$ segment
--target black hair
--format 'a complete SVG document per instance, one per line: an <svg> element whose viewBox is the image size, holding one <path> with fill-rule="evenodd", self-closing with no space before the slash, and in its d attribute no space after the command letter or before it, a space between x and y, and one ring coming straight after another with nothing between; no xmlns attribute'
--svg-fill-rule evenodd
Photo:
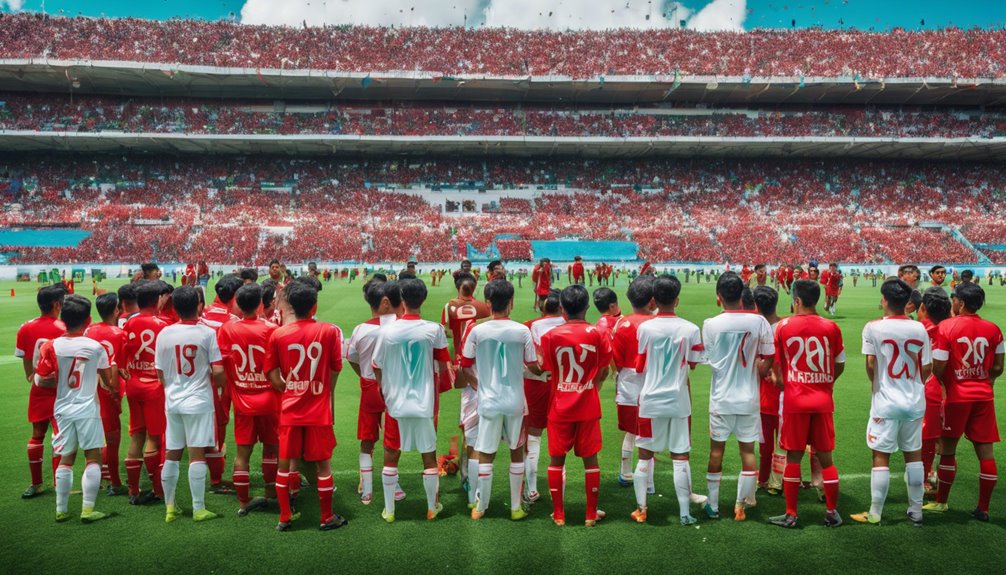
<svg viewBox="0 0 1006 575"><path fill-rule="evenodd" d="M311 286L304 282L291 282L284 290L287 300L298 319L307 319L312 309L316 306L318 299L318 292Z"/></svg>
<svg viewBox="0 0 1006 575"><path fill-rule="evenodd" d="M141 269L144 277L151 272L159 270L158 264L151 262L141 263Z"/></svg>
<svg viewBox="0 0 1006 575"><path fill-rule="evenodd" d="M472 288L474 291L474 286L477 285L477 281L472 273L466 272L458 272L454 277L454 282L456 289L460 290L462 285L466 283L471 283L473 287Z"/></svg>
<svg viewBox="0 0 1006 575"><path fill-rule="evenodd" d="M898 267L898 272L897 272L899 276L905 273L909 272L914 273L918 273L919 269L917 265L911 264L905 264Z"/></svg>
<svg viewBox="0 0 1006 575"><path fill-rule="evenodd" d="M173 293L175 287L165 281L161 280L153 280L159 291L160 295L164 295Z"/></svg>
<svg viewBox="0 0 1006 575"><path fill-rule="evenodd" d="M243 282L240 277L234 274L227 274L219 279L215 286L215 292L221 303L227 304L231 302L236 292L243 284Z"/></svg>
<svg viewBox="0 0 1006 575"><path fill-rule="evenodd" d="M906 305L912 300L912 288L905 281L898 279L889 279L882 283L880 291L887 303L890 310L896 314L900 314L904 312Z"/></svg>
<svg viewBox="0 0 1006 575"><path fill-rule="evenodd" d="M51 285L41 288L38 292L36 299L38 307L42 313L47 314L52 312L56 303L63 302L66 292L62 285Z"/></svg>
<svg viewBox="0 0 1006 575"><path fill-rule="evenodd" d="M261 285L262 289L262 306L268 308L273 304L276 294L276 282L263 281Z"/></svg>
<svg viewBox="0 0 1006 575"><path fill-rule="evenodd" d="M599 312L604 313L608 311L611 305L619 303L618 302L617 294L609 288L605 287L595 289L592 296L595 307Z"/></svg>
<svg viewBox="0 0 1006 575"><path fill-rule="evenodd" d="M129 303L135 304L137 300L136 287L137 289L136 283L128 283L119 287L117 291L118 300L124 304Z"/></svg>
<svg viewBox="0 0 1006 575"><path fill-rule="evenodd" d="M921 305L923 301L923 296L921 292L917 289L913 289L911 293L910 299L910 303L917 309Z"/></svg>
<svg viewBox="0 0 1006 575"><path fill-rule="evenodd" d="M935 265L930 269L929 274L931 275L941 270L945 272L946 268L944 266L940 265Z"/></svg>
<svg viewBox="0 0 1006 575"><path fill-rule="evenodd" d="M281 263L278 259L274 258L269 262L269 267L270 267L275 264L277 265L281 265Z"/></svg>
<svg viewBox="0 0 1006 575"><path fill-rule="evenodd" d="M136 301L139 308L144 309L156 306L161 295L161 289L157 282L151 281L145 281L136 285Z"/></svg>
<svg viewBox="0 0 1006 575"><path fill-rule="evenodd" d="M820 287L817 282L809 280L795 280L791 289L794 300L799 297L804 307L815 307L820 299Z"/></svg>
<svg viewBox="0 0 1006 575"><path fill-rule="evenodd" d="M951 302L949 297L945 291L939 287L929 287L923 294L923 298L922 305L925 307L926 315L932 323L937 324L950 317L951 311Z"/></svg>
<svg viewBox="0 0 1006 575"><path fill-rule="evenodd" d="M659 305L671 305L679 298L681 287L680 281L675 277L667 274L655 277L653 287L654 300Z"/></svg>
<svg viewBox="0 0 1006 575"><path fill-rule="evenodd" d="M258 278L258 272L256 268L248 267L242 268L239 272L239 276L242 281L247 281L256 282Z"/></svg>
<svg viewBox="0 0 1006 575"><path fill-rule="evenodd" d="M774 288L767 286L757 286L753 291L753 295L756 308L760 314L767 317L776 313L778 301L778 293Z"/></svg>
<svg viewBox="0 0 1006 575"><path fill-rule="evenodd" d="M501 313L506 311L514 296L514 288L510 281L503 279L496 279L487 283L484 289L484 298L490 302L491 311L495 313Z"/></svg>
<svg viewBox="0 0 1006 575"><path fill-rule="evenodd" d="M118 307L118 296L114 293L109 292L97 296L95 300L95 307L100 317L104 320L111 317Z"/></svg>
<svg viewBox="0 0 1006 575"><path fill-rule="evenodd" d="M367 302L370 308L375 311L379 308L384 296L384 288L387 282L379 281L372 279L366 282L364 286L364 298Z"/></svg>
<svg viewBox="0 0 1006 575"><path fill-rule="evenodd" d="M739 302L741 299L743 290L745 286L743 280L736 272L728 271L722 274L718 279L716 285L716 292L725 303L732 304Z"/></svg>
<svg viewBox="0 0 1006 575"><path fill-rule="evenodd" d="M245 285L238 289L235 296L237 305L240 310L245 313L253 313L257 311L262 302L262 298L263 288L259 285L255 283Z"/></svg>
<svg viewBox="0 0 1006 575"><path fill-rule="evenodd" d="M567 317L573 319L582 319L589 305L590 298L586 288L581 285L575 284L565 287L560 293L560 304Z"/></svg>
<svg viewBox="0 0 1006 575"><path fill-rule="evenodd" d="M183 319L194 317L198 312L198 308L200 301L200 296L197 289L192 286L182 286L172 294L172 304L179 317Z"/></svg>
<svg viewBox="0 0 1006 575"><path fill-rule="evenodd" d="M961 301L965 308L972 312L978 312L983 306L985 302L985 292L977 283L965 282L957 285L954 291L954 297Z"/></svg>
<svg viewBox="0 0 1006 575"><path fill-rule="evenodd" d="M551 289L545 299L543 306L544 313L551 315L557 314L560 309L560 291L556 289Z"/></svg>
<svg viewBox="0 0 1006 575"><path fill-rule="evenodd" d="M960 273L960 278L962 282L970 282L973 280L975 273L971 270L965 270Z"/></svg>
<svg viewBox="0 0 1006 575"><path fill-rule="evenodd" d="M315 277L308 275L302 275L293 279L291 283L300 283L306 285L311 288L318 292L322 291L323 285L320 280Z"/></svg>
<svg viewBox="0 0 1006 575"><path fill-rule="evenodd" d="M406 308L414 310L420 308L426 300L428 292L425 283L421 280L415 279L398 280L398 284L401 294L401 299L405 302Z"/></svg>
<svg viewBox="0 0 1006 575"><path fill-rule="evenodd" d="M501 260L494 260L490 261L487 267L487 271L491 271L495 269L494 268L498 266L502 267L502 265L503 265Z"/></svg>
<svg viewBox="0 0 1006 575"><path fill-rule="evenodd" d="M398 280L389 281L384 284L382 288L382 295L387 298L391 307L395 309L399 308L402 304L402 299L401 286Z"/></svg>
<svg viewBox="0 0 1006 575"><path fill-rule="evenodd" d="M404 270L398 274L398 279L417 279L417 275L412 271Z"/></svg>
<svg viewBox="0 0 1006 575"><path fill-rule="evenodd" d="M754 271L758 271L766 268L766 264L756 264L754 268Z"/></svg>
<svg viewBox="0 0 1006 575"><path fill-rule="evenodd" d="M65 325L68 331L74 331L85 326L91 314L91 303L87 298L80 295L70 294L63 299L60 315L60 319Z"/></svg>
<svg viewBox="0 0 1006 575"><path fill-rule="evenodd" d="M653 276L647 275L643 275L635 278L630 284L626 294L631 306L635 309L641 309L647 306L653 298Z"/></svg>
<svg viewBox="0 0 1006 575"><path fill-rule="evenodd" d="M374 273L371 279L379 281L386 282L388 281L388 277L383 273L377 272L378 273Z"/></svg>
<svg viewBox="0 0 1006 575"><path fill-rule="evenodd" d="M756 308L753 292L749 287L745 286L742 291L740 300L742 309L749 311L755 310Z"/></svg>

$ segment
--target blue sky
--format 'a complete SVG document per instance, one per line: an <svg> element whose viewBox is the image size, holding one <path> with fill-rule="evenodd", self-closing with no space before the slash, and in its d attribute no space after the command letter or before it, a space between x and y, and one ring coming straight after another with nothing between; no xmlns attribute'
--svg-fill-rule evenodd
<svg viewBox="0 0 1006 575"><path fill-rule="evenodd" d="M819 25L827 28L848 27L883 30L896 26L918 30L924 18L926 29L953 25L965 28L976 26L997 28L1006 25L1006 0L980 0L957 3L952 6L931 0L748 0L719 0L719 4L741 5L746 13L743 28L766 27L790 27L794 18L798 27ZM247 0L150 0L138 2L134 0L47 0L43 5L47 12L54 13L115 16L131 16L159 19L181 16L217 19L234 15L239 18ZM302 13L291 18L335 10L327 4L347 6L354 4L383 4L389 13L402 12L401 6L420 8L429 3L422 0L336 0L261 0L273 5L300 4ZM20 4L23 10L40 11L43 6L42 0L0 0L0 5L5 12ZM659 13L671 4L662 0L628 0L636 5L634 9ZM691 13L696 13L711 2L706 0L681 1ZM471 12L483 11L490 2L503 3L516 0L467 0L475 6ZM562 0L541 0L539 4L550 4L558 12L562 10ZM568 2L581 2L585 0L564 0ZM435 5L431 11L443 10ZM471 17L469 23L475 22L477 17ZM395 23L390 15L388 23ZM462 0L455 5L466 3Z"/></svg>

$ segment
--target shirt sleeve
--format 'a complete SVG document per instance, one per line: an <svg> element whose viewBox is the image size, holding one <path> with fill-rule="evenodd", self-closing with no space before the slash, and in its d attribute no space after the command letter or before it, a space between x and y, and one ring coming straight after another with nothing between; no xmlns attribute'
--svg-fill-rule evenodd
<svg viewBox="0 0 1006 575"><path fill-rule="evenodd" d="M761 333L759 339L759 353L762 359L774 358L775 352L774 333L770 324L766 320L761 323L762 327Z"/></svg>
<svg viewBox="0 0 1006 575"><path fill-rule="evenodd" d="M845 363L846 359L842 334L840 329L837 324L833 324L835 347L835 363Z"/></svg>
<svg viewBox="0 0 1006 575"><path fill-rule="evenodd" d="M216 334L208 334L207 341L207 346L208 360L211 365L219 365L223 363L223 358Z"/></svg>
<svg viewBox="0 0 1006 575"><path fill-rule="evenodd" d="M280 367L279 356L278 342L274 332L269 337L266 347L265 365L264 369L267 374L273 370Z"/></svg>
<svg viewBox="0 0 1006 575"><path fill-rule="evenodd" d="M525 330L524 335L524 362L529 365L538 363L538 358L534 343L529 330Z"/></svg>
<svg viewBox="0 0 1006 575"><path fill-rule="evenodd" d="M346 358L350 363L359 364L360 358L357 331L355 329L347 344L347 349Z"/></svg>
<svg viewBox="0 0 1006 575"><path fill-rule="evenodd" d="M941 322L941 325L937 327L936 335L933 341L932 358L936 361L947 361L949 358L949 353L950 347L947 335Z"/></svg>
<svg viewBox="0 0 1006 575"><path fill-rule="evenodd" d="M997 330L998 339L998 343L995 347L995 354L1002 354L1006 353L1006 343L1004 343L1004 339L1001 330Z"/></svg>
<svg viewBox="0 0 1006 575"><path fill-rule="evenodd" d="M107 350L99 343L100 350L97 354L97 369L105 369L110 368L111 364Z"/></svg>
<svg viewBox="0 0 1006 575"><path fill-rule="evenodd" d="M385 350L383 329L379 331L372 356L372 367L376 369L382 369L384 364L384 350Z"/></svg>
<svg viewBox="0 0 1006 575"><path fill-rule="evenodd" d="M216 340L218 353L220 354L222 363L229 366L232 362L230 357L231 351L231 339L229 331L226 326L223 326L217 333ZM209 362L213 363L212 358Z"/></svg>
<svg viewBox="0 0 1006 575"><path fill-rule="evenodd" d="M931 341L928 336L923 338L923 346L920 352L920 360L922 365L931 365L932 361L932 354Z"/></svg>
<svg viewBox="0 0 1006 575"><path fill-rule="evenodd" d="M602 367L612 364L613 354L611 339L606 329L598 329L597 331L599 335L598 340L598 365Z"/></svg>
<svg viewBox="0 0 1006 575"><path fill-rule="evenodd" d="M544 371L548 371L555 374L555 359L551 351L551 338L547 332L540 340L540 346L542 367Z"/></svg>
<svg viewBox="0 0 1006 575"><path fill-rule="evenodd" d="M637 331L638 344L637 342L637 353L636 362L634 368L637 373L643 373L646 367L647 355L648 336L646 335L646 331L641 329Z"/></svg>
<svg viewBox="0 0 1006 575"><path fill-rule="evenodd" d="M166 365L170 365L170 358L166 357L168 353L167 351L168 347L166 343L164 343L164 338L158 337L155 344L154 357L155 369L163 371Z"/></svg>
<svg viewBox="0 0 1006 575"><path fill-rule="evenodd" d="M51 340L44 343L39 353L40 357L35 370L36 375L43 377L51 376L57 372L58 364L53 344Z"/></svg>
<svg viewBox="0 0 1006 575"><path fill-rule="evenodd" d="M475 364L476 352L477 347L478 331L470 328L470 330L466 335L464 339L464 343L460 359L460 365L463 367L470 367Z"/></svg>
<svg viewBox="0 0 1006 575"><path fill-rule="evenodd" d="M450 358L446 336L444 330L440 329L437 329L435 334L433 354L435 360L450 363Z"/></svg>
<svg viewBox="0 0 1006 575"><path fill-rule="evenodd" d="M876 356L877 353L871 336L871 324L869 322L864 328L862 334L862 354L865 356Z"/></svg>
<svg viewBox="0 0 1006 575"><path fill-rule="evenodd" d="M333 343L329 368L332 371L340 372L342 368L343 353L342 344L342 331L336 326L332 324L331 328Z"/></svg>
<svg viewBox="0 0 1006 575"><path fill-rule="evenodd" d="M25 325L22 325L18 331L16 337L15 351L14 353L15 357L22 358L26 357L28 352L27 337L27 329Z"/></svg>
<svg viewBox="0 0 1006 575"><path fill-rule="evenodd" d="M705 349L699 328L696 326L692 331L689 342L688 362L693 365L706 362Z"/></svg>

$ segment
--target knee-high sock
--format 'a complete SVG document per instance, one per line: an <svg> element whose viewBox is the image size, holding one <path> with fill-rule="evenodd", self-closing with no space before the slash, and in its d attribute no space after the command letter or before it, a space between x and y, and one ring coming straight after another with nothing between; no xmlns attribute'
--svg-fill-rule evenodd
<svg viewBox="0 0 1006 575"><path fill-rule="evenodd" d="M163 489L160 478L160 469L163 460L159 452L145 453L144 458L144 464L147 469L148 476L151 481L154 494L163 498Z"/></svg>
<svg viewBox="0 0 1006 575"><path fill-rule="evenodd" d="M196 511L205 509L205 501L206 479L208 471L208 464L203 460L190 461L188 469L188 477L193 506L193 510Z"/></svg>
<svg viewBox="0 0 1006 575"><path fill-rule="evenodd" d="M468 490L468 498L469 504L475 504L479 483L479 463L477 457L469 457L467 462Z"/></svg>
<svg viewBox="0 0 1006 575"><path fill-rule="evenodd" d="M707 473L708 504L713 510L718 512L719 492L722 477L722 473Z"/></svg>
<svg viewBox="0 0 1006 575"><path fill-rule="evenodd" d="M265 486L268 494L270 488L274 489L277 477L278 463L278 446L270 445L264 445L262 451L261 469Z"/></svg>
<svg viewBox="0 0 1006 575"><path fill-rule="evenodd" d="M924 495L924 486L925 478L924 463L920 461L907 463L906 466L905 477L907 485L909 504L908 511L915 513L921 513Z"/></svg>
<svg viewBox="0 0 1006 575"><path fill-rule="evenodd" d="M686 517L690 515L691 476L690 469L690 462L687 460L673 460L673 466L675 490L677 499L679 504L679 516Z"/></svg>
<svg viewBox="0 0 1006 575"><path fill-rule="evenodd" d="M101 482L101 465L98 463L87 463L82 476L82 510L93 510Z"/></svg>
<svg viewBox="0 0 1006 575"><path fill-rule="evenodd" d="M796 516L798 509L798 497L801 481L801 473L800 464L787 462L785 468L783 479L783 484L786 506L786 514Z"/></svg>
<svg viewBox="0 0 1006 575"><path fill-rule="evenodd" d="M563 495L564 491L563 484L563 474L564 468L561 466L549 466L547 471L548 475L548 482L550 495L553 503L553 518L556 520L564 520L564 512Z"/></svg>
<svg viewBox="0 0 1006 575"><path fill-rule="evenodd" d="M839 477L836 466L832 465L821 470L822 476L823 489L825 494L826 504L826 509L830 511L836 510L839 492Z"/></svg>
<svg viewBox="0 0 1006 575"><path fill-rule="evenodd" d="M301 476L299 471L289 471L289 475L288 488L291 498L295 500L299 493L301 486Z"/></svg>
<svg viewBox="0 0 1006 575"><path fill-rule="evenodd" d="M656 459L651 459L650 461L648 474L647 479L647 488L648 492L655 492L655 473Z"/></svg>
<svg viewBox="0 0 1006 575"><path fill-rule="evenodd" d="M27 455L29 466L32 485L41 485L43 480L42 477L42 463L44 452L44 447L43 440L39 439L31 438L27 445Z"/></svg>
<svg viewBox="0 0 1006 575"><path fill-rule="evenodd" d="M941 455L937 472L939 481L936 498L937 503L946 503L948 499L956 474L956 459L955 455Z"/></svg>
<svg viewBox="0 0 1006 575"><path fill-rule="evenodd" d="M292 514L289 489L289 474L287 470L277 472L275 488L280 511L279 522L289 522Z"/></svg>
<svg viewBox="0 0 1006 575"><path fill-rule="evenodd" d="M766 437L764 442L759 444L759 467L757 480L758 484L767 484L772 470L772 460L774 448L771 438Z"/></svg>
<svg viewBox="0 0 1006 575"><path fill-rule="evenodd" d="M60 464L61 459L60 455L54 454L51 459L51 465L54 477L55 479L55 473Z"/></svg>
<svg viewBox="0 0 1006 575"><path fill-rule="evenodd" d="M597 515L600 480L600 471L598 466L585 468L585 486L587 506L586 507L586 520L597 520Z"/></svg>
<svg viewBox="0 0 1006 575"><path fill-rule="evenodd" d="M62 465L57 468L55 477L56 489L56 511L59 513L66 513L68 509L68 500L73 484L73 474L72 467Z"/></svg>
<svg viewBox="0 0 1006 575"><path fill-rule="evenodd" d="M525 477L526 489L528 493L537 493L538 464L540 455L541 443L541 436L529 435L527 439L527 455L525 459Z"/></svg>
<svg viewBox="0 0 1006 575"><path fill-rule="evenodd" d="M488 508L492 485L493 475L493 464L480 464L478 465L477 478L477 488L476 492L477 510L482 513Z"/></svg>
<svg viewBox="0 0 1006 575"><path fill-rule="evenodd" d="M648 460L640 459L637 464L633 477L634 479L633 484L637 505L641 510L647 507L647 483L652 463L652 459Z"/></svg>
<svg viewBox="0 0 1006 575"><path fill-rule="evenodd" d="M978 509L987 513L988 511L992 494L997 482L997 469L995 459L979 460L980 465L979 484L980 490L979 494Z"/></svg>
<svg viewBox="0 0 1006 575"><path fill-rule="evenodd" d="M104 468L103 470L112 486L118 487L121 486L121 480L119 466L119 451L121 440L121 431L112 431L105 434L106 445L103 449L102 456Z"/></svg>
<svg viewBox="0 0 1006 575"><path fill-rule="evenodd" d="M167 506L175 506L176 489L179 475L180 461L169 460L165 460L161 470L161 480L164 492L164 499Z"/></svg>
<svg viewBox="0 0 1006 575"><path fill-rule="evenodd" d="M769 476L768 485L777 489L782 487L786 468L788 464L787 461L786 454L774 450L772 458L772 470ZM799 473L797 476L799 482Z"/></svg>
<svg viewBox="0 0 1006 575"><path fill-rule="evenodd" d="M382 471L382 482L383 494L385 505L385 513L388 515L394 515L395 511L395 490L399 480L398 467L393 467L385 466Z"/></svg>
<svg viewBox="0 0 1006 575"><path fill-rule="evenodd" d="M521 504L521 490L524 478L525 470L525 464L521 462L519 463L511 463L509 470L509 477L511 505L511 511L515 511L519 509Z"/></svg>
<svg viewBox="0 0 1006 575"><path fill-rule="evenodd" d="M936 453L937 439L928 439L923 440L922 449L922 461L924 472L924 477L928 478L932 471Z"/></svg>
<svg viewBox="0 0 1006 575"><path fill-rule="evenodd" d="M325 523L333 517L332 501L334 490L334 484L332 474L325 476L319 476L317 479L317 489L320 505L321 523Z"/></svg>
<svg viewBox="0 0 1006 575"><path fill-rule="evenodd" d="M754 497L758 472L754 470L747 470L740 473L738 480L737 498L735 504L740 505L750 498Z"/></svg>
<svg viewBox="0 0 1006 575"><path fill-rule="evenodd" d="M143 460L141 459L131 459L127 457L125 460L125 466L127 474L127 483L130 496L131 495L135 495L139 493L140 475L142 470Z"/></svg>
<svg viewBox="0 0 1006 575"><path fill-rule="evenodd" d="M426 494L427 502L429 510L435 510L437 505L439 482L439 470L435 468L431 469L424 469L423 474L423 483Z"/></svg>
<svg viewBox="0 0 1006 575"><path fill-rule="evenodd" d="M372 495L373 491L373 458L371 454L363 453L359 453L359 465L362 488L361 496L365 498Z"/></svg>
<svg viewBox="0 0 1006 575"><path fill-rule="evenodd" d="M243 506L250 501L250 497L249 493L250 489L250 474L248 470L239 470L235 468L233 471L232 479L239 503Z"/></svg>
<svg viewBox="0 0 1006 575"><path fill-rule="evenodd" d="M206 449L205 458L205 463L208 468L210 476L210 481L212 485L217 485L221 483L225 468L225 462L224 453L216 448Z"/></svg>
<svg viewBox="0 0 1006 575"><path fill-rule="evenodd" d="M889 467L873 467L871 475L871 498L870 515L880 518L882 515L884 505L888 493L890 480L890 471Z"/></svg>
<svg viewBox="0 0 1006 575"><path fill-rule="evenodd" d="M621 449L620 473L621 477L626 478L632 473L632 468L631 463L633 450L635 445L635 435L630 433L625 433Z"/></svg>

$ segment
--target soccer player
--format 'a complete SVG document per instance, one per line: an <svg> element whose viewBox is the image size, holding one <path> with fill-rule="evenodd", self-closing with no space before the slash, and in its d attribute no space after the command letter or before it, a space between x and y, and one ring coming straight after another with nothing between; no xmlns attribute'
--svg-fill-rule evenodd
<svg viewBox="0 0 1006 575"><path fill-rule="evenodd" d="M62 335L66 330L60 317L65 292L60 285L45 286L39 290L36 299L40 312L39 317L25 323L19 328L16 336L15 357L21 358L26 380L30 385L28 405L28 419L32 426L32 434L27 446L27 453L31 480L31 484L20 496L25 499L31 498L43 492L42 465L45 435L51 423L55 434L58 430L53 414L53 408L57 393L53 387L42 387L34 383L35 369L40 359L39 351L45 343ZM52 469L55 476L60 461L59 454L54 451L52 461Z"/></svg>
<svg viewBox="0 0 1006 575"><path fill-rule="evenodd" d="M679 520L682 525L692 525L697 521L690 513L689 506L691 499L691 477L689 460L690 444L689 418L691 414L690 392L688 374L702 358L703 348L699 327L675 315L681 287L676 277L663 275L653 280L652 291L657 313L653 318L640 324L637 329L638 341L636 371L643 376L639 399L638 435L636 441L640 457L634 475L634 488L638 507L630 516L636 521L643 524L647 519L647 481L654 453L670 452L673 461L675 490L679 506Z"/></svg>
<svg viewBox="0 0 1006 575"><path fill-rule="evenodd" d="M123 395L119 380L118 363L124 361L123 352L125 341L124 331L117 326L119 315L118 299L116 293L105 293L96 298L95 305L102 322L90 325L86 330L84 335L99 342L106 351L111 368L109 389L100 388L97 393L105 441L102 453L102 477L110 482L105 495L112 496L126 493L122 485L119 470L119 451L121 440L121 403Z"/></svg>
<svg viewBox="0 0 1006 575"><path fill-rule="evenodd" d="M551 289L552 279L552 267L549 258L542 258L539 263L533 267L531 279L534 283L534 288L536 297L533 310L537 311L541 310L548 295Z"/></svg>
<svg viewBox="0 0 1006 575"><path fill-rule="evenodd" d="M794 315L780 321L775 328L775 366L777 379L783 386L783 404L782 425L780 434L782 447L787 451L787 463L784 475L784 493L786 501L786 514L770 518L771 523L786 528L798 527L798 497L800 486L800 464L808 444L815 450L821 464L826 504L825 526L838 527L843 522L837 510L839 478L831 456L835 446L833 386L845 369L845 355L841 331L836 323L818 316L816 309L820 296L820 286L816 280L796 280L792 287Z"/></svg>
<svg viewBox="0 0 1006 575"><path fill-rule="evenodd" d="M382 478L385 506L381 516L390 524L395 518L395 491L399 482L398 463L402 451L419 451L423 465L423 482L427 500L427 520L434 520L443 508L438 499L439 475L436 453L436 432L434 420L437 404L437 380L445 377L450 358L443 329L438 324L420 319L421 307L427 298L427 288L420 279L409 279L398 282L406 313L399 319L381 328L373 355L375 376L384 397L388 413L393 419L385 433L385 451Z"/></svg>
<svg viewBox="0 0 1006 575"><path fill-rule="evenodd" d="M278 459L279 394L273 389L266 376L265 357L269 337L278 326L258 318L263 289L257 284L246 284L237 290L235 297L237 304L243 315L243 319L223 324L217 333L217 342L223 359L227 382L234 408L234 435L237 448L233 470L233 481L239 503L238 515L243 516L266 505L269 498L275 498L275 487ZM262 444L261 470L265 487L265 497L250 498L249 460L257 442Z"/></svg>
<svg viewBox="0 0 1006 575"><path fill-rule="evenodd" d="M621 460L618 481L621 486L628 486L633 482L632 455L636 445L639 394L642 384L642 378L636 371L636 361L638 354L638 344L637 331L640 324L652 318L656 305L653 300L652 284L654 276L639 276L630 283L627 294L633 313L618 320L612 332L613 361L616 371L616 404L618 429L624 433L621 449ZM653 467L651 464L648 483L652 483Z"/></svg>
<svg viewBox="0 0 1006 575"><path fill-rule="evenodd" d="M765 488L770 495L778 495L782 487L782 475L785 465L785 453L776 452L780 420L780 390L773 381L774 373L770 372L760 380L760 415L762 427L762 435L759 454L759 468L758 483L760 488ZM767 286L758 286L753 291L757 312L763 316L774 329L780 320L777 312L778 292L774 289Z"/></svg>
<svg viewBox="0 0 1006 575"><path fill-rule="evenodd" d="M589 294L583 286L575 284L565 288L560 294L560 304L567 322L550 330L541 339L542 369L550 373L551 397L548 422L550 464L548 470L548 482L554 510L552 517L557 526L565 526L564 495L564 466L567 453L571 450L584 461L587 504L585 526L593 526L606 515L597 508L600 474L597 455L602 446L600 427L601 409L599 395L601 385L608 373L612 358L610 336L584 320L589 304Z"/></svg>
<svg viewBox="0 0 1006 575"><path fill-rule="evenodd" d="M336 326L313 319L317 309L318 291L306 282L291 282L283 291L297 320L273 331L267 344L265 368L269 380L277 391L281 392L279 430L279 465L276 481L276 490L280 511L277 531L288 531L299 516L292 508L291 487L300 484L299 472L294 468L299 460L316 463L318 492L321 514L320 530L325 531L339 528L347 524L347 520L332 512L333 480L331 470L331 456L336 443L333 427L333 390L342 366L342 345L340 332Z"/></svg>
<svg viewBox="0 0 1006 575"><path fill-rule="evenodd" d="M820 283L824 285L826 297L825 309L833 316L836 314L836 306L838 298L841 292L842 282L842 275L839 271L836 263L830 263L827 270L820 276Z"/></svg>
<svg viewBox="0 0 1006 575"><path fill-rule="evenodd" d="M937 446L941 436L943 426L944 390L940 382L931 374L925 384L925 394L926 408L922 428L922 446L921 457L926 479L925 486L926 493L934 495L937 482L933 469ZM942 287L934 286L927 289L923 296L923 302L918 311L918 318L926 329L931 345L935 344L939 324L950 317L952 305L946 291Z"/></svg>
<svg viewBox="0 0 1006 575"><path fill-rule="evenodd" d="M163 329L157 336L155 365L158 377L164 388L164 401L166 412L165 457L161 474L166 512L165 521L169 523L174 521L182 514L174 501L183 449L187 449L189 457L188 478L193 507L192 520L199 522L212 519L218 516L205 508L205 499L207 467L205 450L215 445L215 419L212 387L222 387L226 382L222 358L214 330L197 322L204 307L198 289L191 286L183 286L173 293L172 302L180 321Z"/></svg>
<svg viewBox="0 0 1006 575"><path fill-rule="evenodd" d="M574 256L574 262L570 268L571 283L576 283L582 285L585 283L585 271L581 256Z"/></svg>
<svg viewBox="0 0 1006 575"><path fill-rule="evenodd" d="M34 376L35 385L56 391L54 406L54 419L58 427L53 439L53 451L62 458L56 472L56 522L69 520L68 501L73 484L73 467L78 448L84 451L86 462L82 478L83 498L81 520L87 524L107 517L94 509L101 479L101 448L104 442L99 406L96 395L100 376L100 385L113 392L108 355L102 345L83 335L90 320L91 303L83 296L67 295L60 309L60 319L66 327L66 333L44 343L39 351L39 361Z"/></svg>
<svg viewBox="0 0 1006 575"><path fill-rule="evenodd" d="M136 294L137 288L137 283L128 283L118 288L117 293L119 304L119 310L117 324L118 328L123 328L125 324L130 318L139 313L139 308L137 304L137 298Z"/></svg>
<svg viewBox="0 0 1006 575"><path fill-rule="evenodd" d="M735 521L744 521L746 517L746 501L752 497L756 488L757 466L754 444L760 439L760 382L770 372L775 354L773 331L765 317L742 309L742 293L747 291L741 278L733 272L726 272L717 281L717 302L725 311L703 323L702 340L705 351L705 358L712 370L709 406L709 420L711 443L707 474L709 489L705 512L712 520L719 517L718 498L722 472L722 462L726 441L732 434L737 438L743 471L739 475L734 511Z"/></svg>
<svg viewBox="0 0 1006 575"><path fill-rule="evenodd" d="M985 303L985 292L977 283L963 282L955 288L952 301L953 317L939 324L933 352L933 373L946 390L940 460L938 470L939 483L935 503L927 504L923 509L941 513L948 509L947 501L957 472L956 449L961 436L965 435L973 444L979 460L979 498L977 506L972 515L980 521L989 521L989 502L997 481L997 469L992 445L1000 440L995 414L993 384L1003 372L1006 349L1001 330L994 324L981 318L978 313Z"/></svg>
<svg viewBox="0 0 1006 575"><path fill-rule="evenodd" d="M161 297L161 289L156 281L144 281L137 284L137 305L141 311L129 319L123 327L125 342L123 352L125 359L126 378L125 393L129 409L129 429L130 441L125 462L130 504L136 505L158 501L163 497L161 481L161 456L162 438L166 427L164 387L160 384L155 367L155 347L158 334L168 325L157 316ZM139 485L141 469L145 465L153 487L152 491L141 494Z"/></svg>
<svg viewBox="0 0 1006 575"><path fill-rule="evenodd" d="M869 322L863 329L862 351L866 359L866 370L872 386L871 410L866 432L867 444L873 452L873 466L871 476L871 505L869 511L851 515L852 520L863 523L880 524L890 481L890 456L899 449L904 453L909 501L908 516L913 526L921 527L925 477L921 458L923 417L925 412L924 382L931 372L932 363L930 342L924 326L904 315L904 309L910 298L912 289L906 282L890 278L881 285L883 319Z"/></svg>
<svg viewBox="0 0 1006 575"><path fill-rule="evenodd" d="M931 281L931 285L934 287L938 287L943 288L946 278L946 268L941 265L935 265L930 269L929 274Z"/></svg>
<svg viewBox="0 0 1006 575"><path fill-rule="evenodd" d="M528 514L521 504L524 475L524 446L527 434L524 424L525 401L523 379L524 368L535 374L542 374L529 328L508 318L513 307L514 287L503 278L487 282L484 292L492 311L492 320L471 327L466 337L461 356L461 364L468 384L476 388L478 395L479 430L475 446L479 462L477 479L476 506L471 513L473 519L481 519L489 505L493 475L493 463L501 438L505 441L510 449L509 482L512 520L523 520Z"/></svg>
<svg viewBox="0 0 1006 575"><path fill-rule="evenodd" d="M752 289L758 286L766 286L768 283L768 272L765 264L756 264L754 268L754 274L748 278L745 284Z"/></svg>
<svg viewBox="0 0 1006 575"><path fill-rule="evenodd" d="M537 484L542 432L547 426L551 395L549 386L545 383L549 379L543 375L537 375L529 371L524 372L524 388L528 409L525 419L528 435L526 444L524 501L533 505L540 497ZM541 338L550 330L566 322L560 307L559 290L552 290L545 300L541 317L525 322L531 333L540 362L542 358L541 349Z"/></svg>
<svg viewBox="0 0 1006 575"><path fill-rule="evenodd" d="M619 308L617 294L609 288L605 287L600 287L593 291L593 301L596 308L601 315L596 324L597 327L605 331L610 335L613 329L622 316L621 308Z"/></svg>

